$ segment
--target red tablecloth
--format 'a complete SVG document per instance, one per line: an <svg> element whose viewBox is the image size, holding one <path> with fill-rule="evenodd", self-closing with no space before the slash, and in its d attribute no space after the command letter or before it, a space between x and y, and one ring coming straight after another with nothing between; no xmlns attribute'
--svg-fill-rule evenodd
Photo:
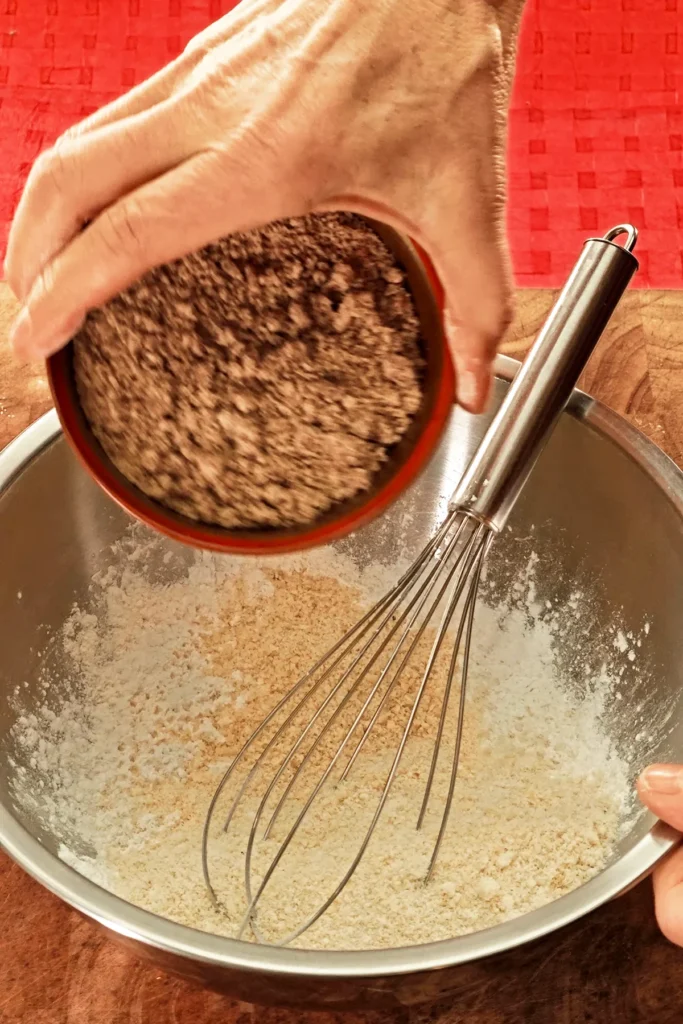
<svg viewBox="0 0 683 1024"><path fill-rule="evenodd" d="M640 285L681 288L683 276L683 0L528 0L511 117L509 226L518 283L548 287L562 282L585 237L627 218L642 229ZM0 0L0 249L4 249L8 225L26 173L35 156L67 126L137 82L177 54L192 35L234 5L230 0Z"/></svg>

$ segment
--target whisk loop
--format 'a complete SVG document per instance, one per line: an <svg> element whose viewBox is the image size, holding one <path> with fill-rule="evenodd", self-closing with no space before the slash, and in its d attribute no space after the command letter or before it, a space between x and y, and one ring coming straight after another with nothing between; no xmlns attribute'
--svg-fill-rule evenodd
<svg viewBox="0 0 683 1024"><path fill-rule="evenodd" d="M202 838L202 860L205 883L216 908L222 905L210 878L208 849L212 826L220 799L241 768L246 772L229 804L221 832L230 833L240 807L247 808L249 824L244 857L245 914L237 937L250 929L259 941L264 941L258 926L258 910L277 870L304 826L316 801L327 785L343 786L383 722L395 723L399 712L406 712L398 741L366 827L348 865L327 896L317 893L315 909L276 943L282 945L296 940L330 908L352 879L376 833L427 692L434 693L435 666L446 653L447 664L424 789L415 827L422 831L434 795L436 775L444 756L449 719L455 717L446 789L438 817L438 828L424 874L425 883L432 878L451 815L462 748L475 607L484 563L492 538L500 531L598 339L637 265L632 253L636 230L622 225L600 239L590 240L545 326L512 385L453 496L447 518L399 582L294 684L248 739L221 780L209 807ZM258 879L254 862L258 842L275 842L275 849ZM284 837L276 842L273 834L291 809L294 819L284 825ZM405 711L401 686L407 681L412 686ZM624 233L629 237L623 248L614 240Z"/></svg>

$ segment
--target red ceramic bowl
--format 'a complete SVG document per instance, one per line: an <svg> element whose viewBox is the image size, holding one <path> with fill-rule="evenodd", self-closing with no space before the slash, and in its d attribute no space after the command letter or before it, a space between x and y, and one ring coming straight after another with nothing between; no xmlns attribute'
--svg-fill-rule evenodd
<svg viewBox="0 0 683 1024"><path fill-rule="evenodd" d="M455 391L454 371L442 325L443 293L431 263L424 253L388 226L371 222L405 269L421 323L426 369L426 387L421 406L408 432L392 452L390 458L375 477L372 489L334 507L310 525L288 528L240 529L232 530L196 521L176 513L148 497L119 473L94 436L81 409L74 378L72 344L67 345L47 361L48 376L55 405L66 437L82 463L97 482L114 500L136 518L173 539L198 548L236 554L278 554L330 543L368 523L386 510L416 478L434 453L451 414Z"/></svg>

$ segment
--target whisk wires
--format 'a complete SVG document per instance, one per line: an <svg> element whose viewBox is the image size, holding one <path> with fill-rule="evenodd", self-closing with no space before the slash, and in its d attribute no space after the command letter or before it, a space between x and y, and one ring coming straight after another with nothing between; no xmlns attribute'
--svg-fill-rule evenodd
<svg viewBox="0 0 683 1024"><path fill-rule="evenodd" d="M367 851L388 800L436 662L446 642L452 644L426 783L416 826L422 829L430 802L460 658L460 682L454 742L448 777L447 795L442 809L438 832L424 878L431 879L449 821L461 751L474 612L483 563L492 534L485 524L454 510L399 582L300 678L249 737L222 778L210 804L202 837L202 862L205 883L216 908L222 906L210 878L208 849L212 823L220 799L242 765L246 773L230 803L221 831L229 832L237 812L275 756L280 760L274 771L270 770L252 818L244 855L244 888L247 908L237 937L242 937L248 928L263 942L256 915L263 895L326 783L344 783L384 715L390 714L407 666L416 656L435 617L439 620L387 773L369 823L347 869L332 890L303 921L276 943L283 946L297 939L323 915L346 888ZM254 881L254 851L257 840L270 838L284 810L302 784L307 794L295 806L294 818L258 881ZM330 754L325 751L337 724L345 728L341 740L332 742ZM299 729L290 745L286 745L287 734L294 728ZM456 629L452 626L458 608L461 614ZM315 771L312 784L305 770ZM266 739L269 725L275 732ZM347 728L345 714L352 717Z"/></svg>

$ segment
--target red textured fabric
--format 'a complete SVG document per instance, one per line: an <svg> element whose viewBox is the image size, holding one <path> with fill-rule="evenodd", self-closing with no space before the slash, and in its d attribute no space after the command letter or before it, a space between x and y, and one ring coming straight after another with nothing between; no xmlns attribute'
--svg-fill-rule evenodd
<svg viewBox="0 0 683 1024"><path fill-rule="evenodd" d="M510 198L509 224L517 279L520 284L555 285L562 283L585 237L627 219L642 231L638 252L641 270L634 281L642 286L681 288L683 277L683 0L529 0L521 42L511 117L509 176Z"/></svg>
<svg viewBox="0 0 683 1024"><path fill-rule="evenodd" d="M520 285L553 286L562 282L585 238L627 218L642 230L640 286L679 287L683 285L683 108L683 0L529 0L521 40L511 117L509 176L510 198L509 224L515 270ZM178 53L191 36L234 6L233 0L0 0L0 251L4 246L13 210L31 162L63 129L141 80Z"/></svg>

